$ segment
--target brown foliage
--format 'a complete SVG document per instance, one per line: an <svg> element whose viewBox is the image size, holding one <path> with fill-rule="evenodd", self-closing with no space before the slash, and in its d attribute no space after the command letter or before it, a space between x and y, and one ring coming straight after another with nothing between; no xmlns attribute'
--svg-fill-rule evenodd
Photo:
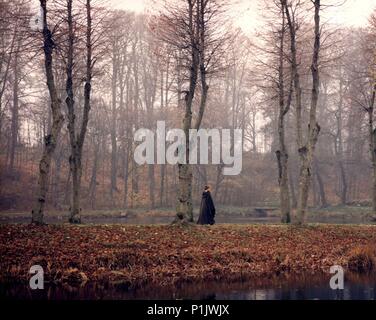
<svg viewBox="0 0 376 320"><path fill-rule="evenodd" d="M375 263L376 254L375 247L370 245L368 246L358 247L353 249L350 253L350 257L348 261L348 267L350 271L361 273L369 272L370 271L374 269Z"/></svg>
<svg viewBox="0 0 376 320"><path fill-rule="evenodd" d="M27 281L30 276L28 272L31 264L39 264L44 267L46 281L79 285L93 281L122 283L128 287L135 287L146 283L169 284L185 281L212 280L241 280L249 278L266 278L281 274L329 273L330 266L337 264L358 272L370 266L370 261L374 261L375 251L368 248L376 242L375 226L334 226L325 225L302 228L278 225L220 225L207 227L203 226L123 226L119 225L85 226L53 225L40 227L20 224L0 226L0 281Z"/></svg>

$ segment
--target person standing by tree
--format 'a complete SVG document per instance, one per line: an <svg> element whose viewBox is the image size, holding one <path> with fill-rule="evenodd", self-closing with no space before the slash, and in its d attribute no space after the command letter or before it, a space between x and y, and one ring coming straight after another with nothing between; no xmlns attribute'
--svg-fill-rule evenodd
<svg viewBox="0 0 376 320"><path fill-rule="evenodd" d="M215 216L216 211L213 200L212 199L210 190L210 186L204 186L204 191L202 195L202 199L201 203L199 219L198 218L197 224L199 224L203 225L208 224L213 225L215 222L214 218Z"/></svg>

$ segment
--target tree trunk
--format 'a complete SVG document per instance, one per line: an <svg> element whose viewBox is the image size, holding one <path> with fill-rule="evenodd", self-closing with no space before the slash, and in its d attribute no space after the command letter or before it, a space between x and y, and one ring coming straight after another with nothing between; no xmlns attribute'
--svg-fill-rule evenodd
<svg viewBox="0 0 376 320"><path fill-rule="evenodd" d="M112 51L113 49L112 55L113 53L112 62L112 97L111 120L111 126L110 130L111 140L111 180L110 193L112 199L113 197L113 192L117 190L117 142L116 138L117 122L117 105L116 101L117 97L117 78L118 70L117 63L118 65L117 56L117 52L116 39L114 39L113 46Z"/></svg>
<svg viewBox="0 0 376 320"><path fill-rule="evenodd" d="M346 205L347 201L347 195L348 189L346 173L344 167L344 165L342 161L339 161L339 164L338 164L340 172L341 180L341 195L340 193L341 203L342 205Z"/></svg>
<svg viewBox="0 0 376 320"><path fill-rule="evenodd" d="M138 127L139 121L138 109L139 105L139 91L140 93L139 77L138 64L136 48L136 42L133 45L132 51L134 82L133 106L132 114L133 116L133 124L136 129ZM138 174L138 165L132 156L132 195L131 200L132 200L131 204L133 207L133 202L134 196L139 193L139 186L138 182L139 178Z"/></svg>
<svg viewBox="0 0 376 320"><path fill-rule="evenodd" d="M295 190L295 185L293 177L291 170L289 170L289 182L291 194L291 207L294 209L298 208L297 207L297 200Z"/></svg>
<svg viewBox="0 0 376 320"><path fill-rule="evenodd" d="M316 208L319 207L319 202L320 198L317 195L317 183L315 179L313 178L311 182L312 186L313 206L314 207Z"/></svg>
<svg viewBox="0 0 376 320"><path fill-rule="evenodd" d="M216 179L214 191L214 198L217 199L218 197L218 196L222 181L224 180L224 177L222 173L223 165L224 164L221 164L216 166Z"/></svg>
<svg viewBox="0 0 376 320"><path fill-rule="evenodd" d="M190 89L189 93L187 93L186 102L186 107L185 114L183 122L183 128L185 135L186 140L185 143L185 163L178 163L178 192L177 215L177 221L183 222L185 221L192 222L193 220L192 188L192 169L189 163L189 152L190 148L189 143L189 131L191 127L192 119L192 111L191 111L194 94L197 78L197 67L192 67L193 71L191 72Z"/></svg>
<svg viewBox="0 0 376 320"><path fill-rule="evenodd" d="M193 222L193 215L192 192L192 167L188 164L178 164L178 176L179 182L178 193L177 216L180 222L186 221Z"/></svg>
<svg viewBox="0 0 376 320"><path fill-rule="evenodd" d="M36 203L32 211L32 223L39 224L43 224L44 211L48 186L48 178L50 170L52 156L55 150L58 137L62 128L64 119L61 110L60 101L57 92L53 72L53 63L52 52L54 48L54 44L52 39L52 35L47 24L47 13L46 0L40 0L41 7L43 12L43 34L45 62L45 68L48 88L50 96L51 102L52 117L53 121L50 133L44 138L44 148L42 158L39 165L38 194Z"/></svg>
<svg viewBox="0 0 376 320"><path fill-rule="evenodd" d="M338 111L337 122L338 132L337 130L338 144L338 148L336 148L337 154L339 173L340 171L340 197L342 205L346 205L347 201L347 192L348 188L347 183L347 178L343 161L343 148L342 125L343 102L343 84L342 71L340 74L340 99Z"/></svg>
<svg viewBox="0 0 376 320"><path fill-rule="evenodd" d="M81 172L80 171L80 166L78 156L78 148L76 140L76 134L75 121L76 119L74 107L75 101L74 102L73 81L73 71L74 39L72 5L73 0L67 0L67 10L68 32L68 43L67 64L66 71L67 75L66 84L66 91L67 95L66 99L66 103L68 111L68 129L71 153L69 159L70 168L72 180L72 198L70 210L70 216L69 221L72 223L80 223L79 190L79 184Z"/></svg>
<svg viewBox="0 0 376 320"><path fill-rule="evenodd" d="M60 190L59 185L60 187L61 174L61 170L62 158L60 154L55 158L56 172L55 181L54 186L55 184L54 191L54 208L56 209L60 209L60 199L59 194L60 196Z"/></svg>
<svg viewBox="0 0 376 320"><path fill-rule="evenodd" d="M373 112L374 114L374 104L376 93L376 84L375 84L373 92L370 106L367 108L368 118L369 143L369 149L372 167L372 185L371 189L372 209L372 214L374 218L376 214L376 130L374 127Z"/></svg>
<svg viewBox="0 0 376 320"><path fill-rule="evenodd" d="M149 165L148 168L149 187L150 208L153 209L155 208L155 180L154 169L154 165Z"/></svg>
<svg viewBox="0 0 376 320"><path fill-rule="evenodd" d="M291 223L290 210L290 198L288 180L288 169L287 165L288 159L287 153L283 154L284 153L278 150L276 153L278 164L278 168L279 176L278 178L280 190L280 199L281 221L283 223Z"/></svg>
<svg viewBox="0 0 376 320"><path fill-rule="evenodd" d="M1 84L0 89L0 147L2 147L1 142L1 138L3 137L2 132L3 134L3 114L4 112L2 106L3 108L3 102L2 104L4 93L5 93L6 85L8 81L8 77L9 71L11 67L12 57L18 33L18 30L15 29L13 34L8 56L6 63L4 72L2 72ZM5 59L0 61L0 70L3 71L2 67Z"/></svg>
<svg viewBox="0 0 376 320"><path fill-rule="evenodd" d="M284 50L285 28L285 22L284 7L282 3L282 24L280 41L279 62L279 109L278 126L279 148L276 152L276 154L278 165L278 179L280 191L280 199L281 221L283 223L291 223L290 210L290 198L288 178L288 155L285 140L285 118L290 108L292 92L292 82L291 82L287 100L285 103L284 76Z"/></svg>
<svg viewBox="0 0 376 320"><path fill-rule="evenodd" d="M97 178L97 173L99 161L99 153L100 141L95 141L95 137L93 140L95 145L94 146L94 155L92 171L89 188L89 201L92 209L95 209L96 204L95 200L96 198Z"/></svg>
<svg viewBox="0 0 376 320"><path fill-rule="evenodd" d="M328 207L328 203L326 198L325 185L323 181L317 159L314 159L314 169L317 181L317 183L319 188L319 192L321 204L321 208L325 208Z"/></svg>
<svg viewBox="0 0 376 320"><path fill-rule="evenodd" d="M185 142L185 161L182 163L178 163L178 197L176 219L177 222L193 222L192 188L192 169L189 163L189 152L190 148L189 139L189 131L192 126L192 107L197 85L198 73L198 69L200 64L200 60L197 40L195 37L197 30L197 24L194 23L194 4L190 2L189 5L189 29L191 32L190 36L191 54L189 84L189 89L185 97L185 112L183 120L183 130L185 134L186 141ZM201 104L200 107L198 122L201 121L200 115L202 119Z"/></svg>
<svg viewBox="0 0 376 320"><path fill-rule="evenodd" d="M297 208L297 225L305 224L309 187L311 180L311 169L314 152L320 130L320 126L316 123L316 114L319 91L319 67L318 63L319 59L320 43L320 0L314 0L314 20L315 24L314 33L314 45L311 68L312 80L312 86L311 103L309 113L309 120L307 136L308 140L304 145L302 131L302 113L301 91L296 54L296 27L292 21L288 7L286 5L286 14L290 31L290 35L292 59L292 65L294 77L294 84L296 96L296 103L297 137L298 149L300 164L298 189Z"/></svg>
<svg viewBox="0 0 376 320"><path fill-rule="evenodd" d="M86 37L86 69L84 91L84 103L83 114L80 132L76 135L74 97L73 88L73 71L74 37L73 25L72 4L72 0L68 0L67 4L68 16L68 46L67 69L67 76L66 89L67 95L66 102L68 110L68 127L71 149L71 155L69 159L70 167L72 174L72 201L69 222L72 223L81 223L81 216L80 197L81 189L82 167L82 154L89 118L89 114L91 107L90 101L91 97L92 63L92 54L91 35L92 31L91 24L91 0L86 0L86 20L87 24Z"/></svg>
<svg viewBox="0 0 376 320"><path fill-rule="evenodd" d="M13 72L13 99L11 127L10 155L10 159L9 168L11 172L14 168L14 164L17 145L18 140L19 118L19 71L18 60L20 45L20 43L18 43L14 59Z"/></svg>
<svg viewBox="0 0 376 320"><path fill-rule="evenodd" d="M311 69L312 77L312 86L311 103L309 116L308 135L308 148L307 153L303 152L304 156L303 157L302 176L299 193L302 195L298 199L298 223L302 225L305 221L305 215L307 206L308 194L311 172L312 163L320 129L316 119L320 80L319 79L319 64L320 42L320 8L321 10L320 0L314 0L314 6L315 12L314 16L315 28L314 35L315 37Z"/></svg>
<svg viewBox="0 0 376 320"><path fill-rule="evenodd" d="M164 203L165 184L165 183L166 165L162 164L160 167L160 188L159 203L160 207L163 207Z"/></svg>
<svg viewBox="0 0 376 320"><path fill-rule="evenodd" d="M126 209L128 205L128 188L129 170L129 145L127 145L127 150L124 159L125 163L124 164L124 190L123 201L123 205L124 209Z"/></svg>

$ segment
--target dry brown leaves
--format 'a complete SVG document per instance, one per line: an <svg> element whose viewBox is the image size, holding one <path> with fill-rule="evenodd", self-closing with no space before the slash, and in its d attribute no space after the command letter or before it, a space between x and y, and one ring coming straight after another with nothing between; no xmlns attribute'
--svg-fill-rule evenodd
<svg viewBox="0 0 376 320"><path fill-rule="evenodd" d="M120 282L129 286L135 286L152 282L163 284L206 279L218 279L237 280L250 277L271 276L283 273L299 273L327 271L331 265L338 264L346 267L356 247L375 246L376 234L376 226L351 226L325 225L304 227L261 225L228 225L180 227L176 226L135 226L113 225L90 226L53 225L40 227L29 225L1 225L0 230L0 281L26 281L29 277L28 271L31 265L39 264L44 268L46 281L85 283L89 281Z"/></svg>

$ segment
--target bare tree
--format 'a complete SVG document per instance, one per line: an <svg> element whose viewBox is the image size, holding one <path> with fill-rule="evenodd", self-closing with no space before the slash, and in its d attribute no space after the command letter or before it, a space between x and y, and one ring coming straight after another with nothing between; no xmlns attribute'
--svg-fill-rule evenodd
<svg viewBox="0 0 376 320"><path fill-rule="evenodd" d="M73 0L67 0L67 7L68 39L67 65L66 69L67 73L67 78L66 87L67 95L66 102L68 110L68 127L71 150L71 154L69 160L72 177L72 205L70 211L70 216L69 221L72 223L81 223L80 193L81 189L82 167L82 154L89 118L89 114L91 107L91 86L93 65L92 52L92 27L91 4L91 0L86 0L86 54L85 73L84 96L84 104L82 120L77 134L75 103L74 98L73 77L74 55L74 43L75 39L72 9Z"/></svg>
<svg viewBox="0 0 376 320"><path fill-rule="evenodd" d="M176 222L193 221L192 189L192 167L189 163L189 152L190 148L189 137L189 130L193 128L199 129L205 112L209 89L207 75L213 72L220 64L219 54L221 47L225 42L225 37L214 32L215 28L219 28L219 24L218 17L221 15L224 4L222 0L185 0L181 4L173 5L170 1L165 5L165 12L161 16L161 25L164 30L159 30L161 39L174 46L183 53L187 77L185 95L184 99L185 103L183 115L183 123L182 127L186 137L185 146L185 160L178 163L178 196ZM194 121L193 117L195 98L199 88L200 92L197 115Z"/></svg>
<svg viewBox="0 0 376 320"><path fill-rule="evenodd" d="M374 124L374 112L376 96L376 46L372 43L371 47L367 47L367 51L369 58L368 60L369 64L368 69L368 73L367 77L369 81L369 92L368 96L366 100L369 103L364 107L367 113L368 117L368 126L369 146L369 150L371 158L372 168L373 172L372 187L372 213L375 218L376 212L376 128ZM371 40L371 41L376 39L376 12L370 17L370 23L371 31L367 40Z"/></svg>
<svg viewBox="0 0 376 320"><path fill-rule="evenodd" d="M290 214L290 198L288 176L288 154L285 139L285 117L290 109L292 97L292 92L293 88L292 83L292 77L290 77L290 82L286 97L284 78L284 66L285 54L284 49L286 25L285 22L285 9L286 3L282 0L281 1L281 8L282 20L280 33L279 64L278 72L279 76L278 80L279 94L279 107L278 126L279 148L276 152L278 163L278 180L280 188L281 219L283 223L290 223L291 219Z"/></svg>
<svg viewBox="0 0 376 320"><path fill-rule="evenodd" d="M53 57L54 43L51 32L48 27L47 19L48 15L46 0L40 0L40 4L43 12L43 39L44 43L43 47L44 51L45 69L48 89L50 94L52 117L52 124L50 132L44 139L44 144L45 142L42 158L39 164L39 172L37 201L32 211L32 222L36 224L43 224L44 209L48 187L48 181L50 170L52 156L55 150L58 138L63 125L64 118L61 111L61 101L59 100L54 78L53 65Z"/></svg>
<svg viewBox="0 0 376 320"><path fill-rule="evenodd" d="M309 120L306 137L306 141L304 141L302 126L303 125L302 112L302 100L300 78L298 69L296 45L296 36L297 26L293 18L294 17L292 7L287 4L287 0L282 2L284 4L290 32L291 50L291 61L294 78L294 82L296 110L297 140L300 163L299 182L297 205L297 224L303 224L305 220L307 206L309 187L311 180L312 163L316 144L318 139L320 128L316 120L316 116L319 93L319 64L320 42L320 8L321 10L320 0L314 0L314 43L311 67L312 79L312 83L311 102L309 112Z"/></svg>

